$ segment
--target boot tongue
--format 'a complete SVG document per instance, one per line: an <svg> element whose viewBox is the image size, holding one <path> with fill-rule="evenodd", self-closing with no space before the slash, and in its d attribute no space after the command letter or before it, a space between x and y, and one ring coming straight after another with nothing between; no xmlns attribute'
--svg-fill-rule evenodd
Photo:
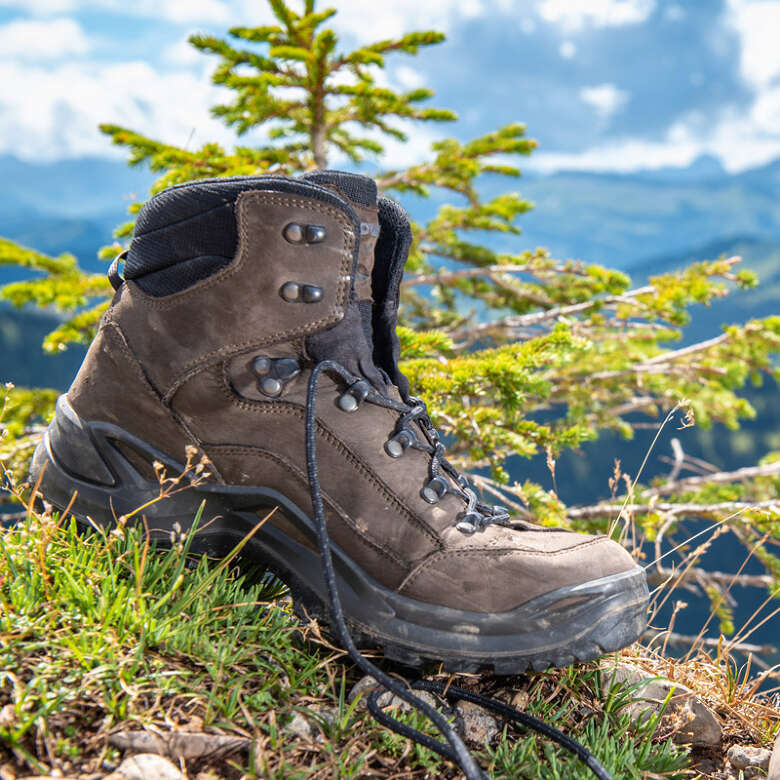
<svg viewBox="0 0 780 780"><path fill-rule="evenodd" d="M323 170L305 174L303 178L334 190L348 200L353 208L360 222L359 253L354 289L358 301L372 301L371 282L374 265L375 249L380 230L377 203L377 185L371 178L351 173ZM369 311L368 331L370 335L370 313ZM364 305L360 308L364 310L369 306Z"/></svg>
<svg viewBox="0 0 780 780"><path fill-rule="evenodd" d="M377 202L377 188L375 182L367 177L349 173L323 170L305 174L302 178L333 190L349 201L360 223L359 249L354 287L355 296L348 306L344 319L334 327L309 337L307 346L311 355L317 360L328 359L336 360L355 374L363 374L380 392L386 388L386 379L373 362L374 341L372 323L372 276L374 268L376 243L380 232Z"/></svg>

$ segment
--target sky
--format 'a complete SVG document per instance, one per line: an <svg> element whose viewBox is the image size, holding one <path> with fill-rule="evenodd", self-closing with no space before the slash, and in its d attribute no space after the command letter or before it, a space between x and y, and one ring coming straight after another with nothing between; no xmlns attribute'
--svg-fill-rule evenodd
<svg viewBox="0 0 780 780"><path fill-rule="evenodd" d="M418 29L439 29L447 34L447 43L421 51L417 57L398 55L388 58L387 82L399 88L432 87L437 95L430 104L455 110L461 119L451 126L415 125L407 143L390 143L385 164L396 166L422 160L434 139L452 134L464 140L509 122L523 121L540 146L526 166L542 172L569 169L627 172L645 168L685 167L704 154L717 158L728 171L739 171L780 158L780 0L432 0L331 0L317 5L340 10L332 22L345 47ZM211 140L232 146L234 133L209 115L209 107L226 96L208 79L216 61L190 48L186 37L193 32L222 34L232 25L254 26L271 22L271 14L262 0L0 0L0 153L36 160L120 155L96 129L99 122L117 123L167 142L191 148Z"/></svg>

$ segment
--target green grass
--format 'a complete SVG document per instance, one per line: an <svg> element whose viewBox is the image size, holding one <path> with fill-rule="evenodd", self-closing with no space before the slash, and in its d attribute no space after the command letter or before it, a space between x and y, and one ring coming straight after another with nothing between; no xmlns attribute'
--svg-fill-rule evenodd
<svg viewBox="0 0 780 780"><path fill-rule="evenodd" d="M118 729L154 727L166 732L177 725L202 724L209 730L255 738L255 750L214 763L220 776L269 778L456 777L454 768L426 749L413 745L378 725L357 702L349 704L346 696L359 674L311 623L305 626L293 616L282 584L254 569L239 569L231 559L220 563L188 556L189 538L177 539L168 551L150 549L139 527L85 535L75 524L43 513L0 532L0 763L9 762L18 772L46 774L56 769L67 775L100 771L102 760L115 765L121 756L106 743L109 733ZM529 711L582 740L618 778L685 777L686 752L668 742L653 742L653 722L632 731L625 709L629 693L611 687L604 674L588 667L507 679L464 677L455 683L487 692L526 692ZM481 764L496 778L591 778L589 772L560 748L526 732L507 727L496 745L476 751ZM283 730L295 712L320 711L318 740L299 740ZM416 712L401 712L397 717L434 733ZM390 672L404 670L385 663Z"/></svg>

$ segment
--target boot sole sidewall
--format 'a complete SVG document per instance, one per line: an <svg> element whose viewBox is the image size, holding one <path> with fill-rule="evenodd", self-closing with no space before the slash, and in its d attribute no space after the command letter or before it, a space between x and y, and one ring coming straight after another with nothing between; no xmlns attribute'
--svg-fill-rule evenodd
<svg viewBox="0 0 780 780"><path fill-rule="evenodd" d="M491 666L496 673L514 673L590 660L633 643L646 627L649 596L644 571L638 568L543 594L505 613L485 613L460 610L410 599L379 584L332 542L332 553L343 610L358 645L381 645L387 657L413 667L428 661L440 661L450 671L476 671ZM241 555L268 568L288 584L298 610L330 622L328 600L313 523L309 517L283 495L271 489L205 484L183 491L149 506L144 512L152 536L165 544L176 527L187 533L202 503L206 502L201 524L193 539L192 552L222 558L254 530ZM114 424L80 422L63 397L58 403L57 414L35 452L31 468L32 484L40 477L42 495L61 511L78 491L71 512L82 523L112 526L119 515L126 514L159 495L159 485L140 474L109 440L119 440L163 463L171 474L181 473L183 466ZM266 518L275 508L295 528L297 540ZM81 476L94 468L96 454L112 477L101 470L100 483ZM67 466L54 447L62 451L67 436Z"/></svg>

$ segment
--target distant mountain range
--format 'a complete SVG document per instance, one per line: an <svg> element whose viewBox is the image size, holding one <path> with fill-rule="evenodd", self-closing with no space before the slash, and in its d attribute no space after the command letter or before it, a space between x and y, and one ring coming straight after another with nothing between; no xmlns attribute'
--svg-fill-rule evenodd
<svg viewBox="0 0 780 780"><path fill-rule="evenodd" d="M516 181L495 177L485 183L484 194L495 194L515 186L523 196L535 202L537 207L519 220L525 234L519 240L520 247L547 246L556 256L577 258L629 270L660 256L678 257L694 249L737 239L780 244L780 161L736 174L728 174L714 158L702 157L686 169L664 169L623 174L564 172L546 176L531 173ZM110 241L114 227L127 220L127 207L132 201L144 198L154 177L147 169L129 167L121 161L92 158L36 164L0 155L0 234L47 252L74 251L83 264L93 269L101 267L93 255L97 247ZM435 204L412 200L408 206L417 214L430 213ZM519 242L513 236L503 248L516 250Z"/></svg>
<svg viewBox="0 0 780 780"><path fill-rule="evenodd" d="M556 256L573 257L627 270L643 265L651 258L667 255L676 257L690 252L691 248L741 238L780 244L780 160L765 166L736 174L727 174L716 161L703 158L688 169L668 169L627 174L559 173L545 177L532 177L518 182L521 194L536 203L536 208L522 218L525 242L533 246L547 246Z"/></svg>

